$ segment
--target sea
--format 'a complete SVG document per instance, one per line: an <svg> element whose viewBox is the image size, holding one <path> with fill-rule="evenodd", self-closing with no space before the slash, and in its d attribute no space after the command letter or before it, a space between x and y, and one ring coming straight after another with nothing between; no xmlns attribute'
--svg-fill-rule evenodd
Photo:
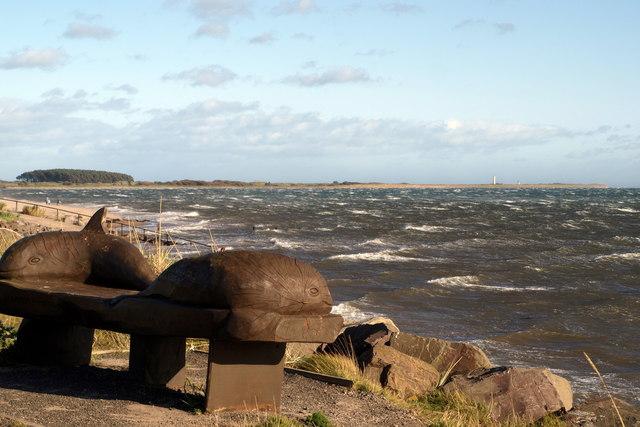
<svg viewBox="0 0 640 427"><path fill-rule="evenodd" d="M392 319L403 332L473 343L485 351L495 366L544 367L570 380L578 401L594 395L607 396L603 381L612 393L631 403L640 404L640 188L328 188L292 189L262 188L180 189L0 189L0 196L44 202L46 198L68 205L96 208L106 206L116 215L162 224L176 242L176 255L189 256L216 248L268 251L288 255L310 263L327 279L334 301L334 311L350 322L381 315ZM602 376L602 381L584 356L588 354ZM204 243L199 246L180 239Z"/></svg>

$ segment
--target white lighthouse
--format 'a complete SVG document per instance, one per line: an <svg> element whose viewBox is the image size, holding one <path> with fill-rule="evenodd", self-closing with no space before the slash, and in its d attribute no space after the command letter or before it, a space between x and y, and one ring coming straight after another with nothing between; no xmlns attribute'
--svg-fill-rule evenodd
<svg viewBox="0 0 640 427"><path fill-rule="evenodd" d="M496 185L496 177L494 174L493 179L493 185Z"/></svg>

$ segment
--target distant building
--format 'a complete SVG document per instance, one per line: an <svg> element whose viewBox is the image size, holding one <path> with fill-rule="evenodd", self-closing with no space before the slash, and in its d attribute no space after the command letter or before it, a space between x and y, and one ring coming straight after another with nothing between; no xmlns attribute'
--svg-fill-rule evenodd
<svg viewBox="0 0 640 427"><path fill-rule="evenodd" d="M496 185L497 181L496 183L496 177L494 174L493 179L493 185Z"/></svg>

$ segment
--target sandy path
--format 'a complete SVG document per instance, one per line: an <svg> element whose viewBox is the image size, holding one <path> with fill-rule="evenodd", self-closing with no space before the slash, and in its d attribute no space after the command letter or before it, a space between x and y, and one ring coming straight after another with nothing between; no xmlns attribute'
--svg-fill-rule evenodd
<svg viewBox="0 0 640 427"><path fill-rule="evenodd" d="M20 220L32 225L37 226L46 227L52 230L77 231L81 230L83 226L95 212L95 210L81 207L58 204L45 204L26 200L16 201L13 199L0 198L0 203L6 204L6 211L20 215ZM30 216L22 213L24 206L37 206L43 210L45 217ZM107 219L117 219L125 221L124 219L113 215L107 214Z"/></svg>

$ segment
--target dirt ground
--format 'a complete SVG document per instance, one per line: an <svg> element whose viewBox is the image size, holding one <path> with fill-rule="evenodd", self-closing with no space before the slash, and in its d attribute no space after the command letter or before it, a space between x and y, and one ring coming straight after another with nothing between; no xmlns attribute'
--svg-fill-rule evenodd
<svg viewBox="0 0 640 427"><path fill-rule="evenodd" d="M189 351L187 362L187 376L192 384L185 393L162 388L147 387L129 380L127 369L128 353L113 353L94 356L91 366L76 368L18 366L0 367L0 426L21 423L32 426L252 426L266 419L269 413L251 411L196 414L193 407L201 400L196 396L203 391L206 372L207 354ZM381 396L357 391L292 374L285 373L282 395L281 414L301 420L315 412L322 411L336 426L420 426L424 424L411 413L393 406Z"/></svg>

